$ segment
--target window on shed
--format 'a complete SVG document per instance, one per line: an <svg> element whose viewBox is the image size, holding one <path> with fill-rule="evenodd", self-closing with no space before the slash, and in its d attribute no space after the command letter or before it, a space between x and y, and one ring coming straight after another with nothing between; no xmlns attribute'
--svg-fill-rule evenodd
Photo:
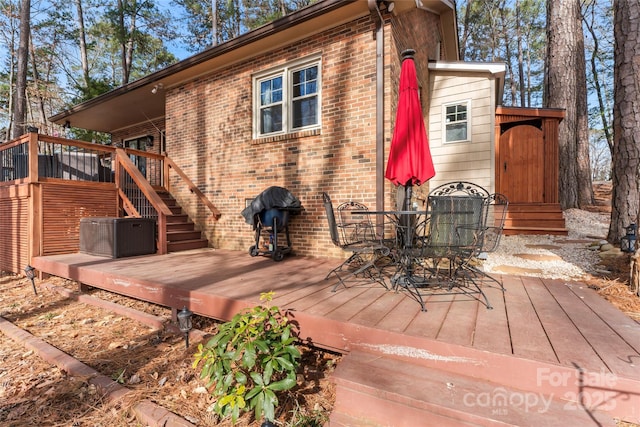
<svg viewBox="0 0 640 427"><path fill-rule="evenodd" d="M443 121L445 125L445 136L444 143L453 142L470 141L470 101L463 101L465 102L460 102L443 105Z"/></svg>
<svg viewBox="0 0 640 427"><path fill-rule="evenodd" d="M256 95L254 99L254 137L262 137L277 134L282 134L320 127L320 62L318 58L288 65L254 77L254 91Z"/></svg>

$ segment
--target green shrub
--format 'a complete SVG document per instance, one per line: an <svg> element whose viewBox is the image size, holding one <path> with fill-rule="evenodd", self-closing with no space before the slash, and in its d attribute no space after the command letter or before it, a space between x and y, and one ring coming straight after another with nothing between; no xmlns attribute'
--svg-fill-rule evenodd
<svg viewBox="0 0 640 427"><path fill-rule="evenodd" d="M212 394L217 400L213 408L217 415L224 419L231 416L234 424L241 412L254 411L254 416L258 421L262 416L269 420L275 420L275 409L278 404L277 392L293 388L296 384L296 372L301 354L295 344L296 340L295 331L288 318L275 306L260 305L253 308L245 310L234 316L232 320L220 326L218 333L205 345L199 344L193 365L194 369L201 363L200 378L206 380ZM268 303L273 299L273 292L261 294L260 301Z"/></svg>

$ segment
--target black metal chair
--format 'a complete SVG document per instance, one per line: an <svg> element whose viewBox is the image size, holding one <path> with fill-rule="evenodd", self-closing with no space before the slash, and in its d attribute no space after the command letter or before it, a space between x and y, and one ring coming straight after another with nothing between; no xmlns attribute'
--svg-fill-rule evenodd
<svg viewBox="0 0 640 427"><path fill-rule="evenodd" d="M330 271L324 279L328 280L333 274L338 278L338 282L331 291L335 291L340 284L346 288L345 280L350 277L355 277L362 275L387 287L380 269L377 263L383 257L389 255L389 249L384 245L381 237L377 236L375 228L369 215L361 212L369 210L366 206L357 202L349 202L343 203L337 208L339 221L337 221L332 202L330 196L326 193L322 193L325 210L332 242L344 251L349 253L349 257L338 266Z"/></svg>
<svg viewBox="0 0 640 427"><path fill-rule="evenodd" d="M493 307L479 285L478 281L474 281L475 270L471 275L471 259L478 254L483 243L483 236L487 229L486 225L489 209L490 194L483 188L470 182L460 181L450 183L437 187L430 192L427 199L427 210L429 214L426 233L420 246L420 254L423 270L423 278L422 283L416 280L408 290L425 310L423 296L427 292L432 293L443 288L452 293L464 293L482 301L489 310Z"/></svg>
<svg viewBox="0 0 640 427"><path fill-rule="evenodd" d="M505 195L498 193L492 193L487 200L487 212L486 225L482 231L480 236L479 243L476 247L476 251L471 256L478 260L486 259L487 253L493 252L497 249L503 233L509 203L508 199ZM506 291L502 282L477 267L473 263L469 263L466 267L474 274L476 278L487 279L497 283L502 291Z"/></svg>

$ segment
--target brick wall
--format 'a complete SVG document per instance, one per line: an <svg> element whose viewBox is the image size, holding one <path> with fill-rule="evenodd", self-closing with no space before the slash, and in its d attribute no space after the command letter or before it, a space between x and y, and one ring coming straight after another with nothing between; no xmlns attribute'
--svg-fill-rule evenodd
<svg viewBox="0 0 640 427"><path fill-rule="evenodd" d="M161 139L160 131L165 130L165 122L164 118L159 118L124 129L113 132L111 138L112 144L122 144L124 140L139 137L146 135L152 135L154 143L152 147L147 147L146 151L154 153L160 153Z"/></svg>
<svg viewBox="0 0 640 427"><path fill-rule="evenodd" d="M174 176L171 181L174 195L204 232L213 247L245 251L253 244L253 232L240 213L245 206L247 199L252 199L269 186L275 185L287 188L301 200L305 210L290 221L293 250L299 255L320 256L339 256L342 252L331 244L320 192L327 191L336 205L343 201L358 200L375 208L376 168L376 52L373 21L367 16L348 24L327 30L304 41L280 48L247 62L236 64L180 86L168 89L166 112L167 152L223 214L216 223L208 219L209 213L195 201ZM252 138L252 74L320 53L322 62L322 128L318 131L294 134L283 137L259 140ZM392 71L386 68L386 151L390 139L389 120L396 114L390 111L390 90ZM395 188L385 181L386 204L389 208ZM388 48L386 63L396 68L400 62L390 60ZM389 46L391 34L387 27L385 45Z"/></svg>

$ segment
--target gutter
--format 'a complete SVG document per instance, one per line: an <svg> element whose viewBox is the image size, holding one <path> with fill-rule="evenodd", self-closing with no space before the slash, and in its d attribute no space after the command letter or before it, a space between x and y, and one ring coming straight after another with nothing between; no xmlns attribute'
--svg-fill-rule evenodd
<svg viewBox="0 0 640 427"><path fill-rule="evenodd" d="M376 0L368 0L368 7L376 24L375 36L376 40L376 144L376 210L380 211L384 211L384 156L385 152L384 133L384 21L381 14ZM384 223L384 219L380 216L376 216L376 225L381 233Z"/></svg>

